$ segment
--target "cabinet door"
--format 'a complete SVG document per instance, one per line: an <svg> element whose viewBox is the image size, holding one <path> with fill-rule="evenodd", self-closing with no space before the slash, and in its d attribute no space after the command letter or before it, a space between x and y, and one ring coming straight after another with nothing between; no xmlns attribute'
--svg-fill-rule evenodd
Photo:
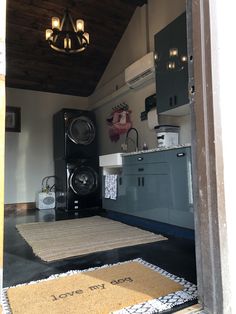
<svg viewBox="0 0 236 314"><path fill-rule="evenodd" d="M170 161L171 176L173 191L172 197L173 199L173 207L170 208L169 215L169 223L183 227L194 229L193 201L192 194L192 182L191 163L190 148L186 148L181 150L182 149L175 150L169 155Z"/></svg>
<svg viewBox="0 0 236 314"><path fill-rule="evenodd" d="M184 13L175 20L170 24L170 31L173 35L171 38L171 47L173 47L169 49L177 48L178 55L172 58L176 61L176 67L173 71L174 78L172 96L173 94L173 107L177 107L181 105L187 104L189 102L188 93L188 64L187 41L187 33L186 18L186 14Z"/></svg>
<svg viewBox="0 0 236 314"><path fill-rule="evenodd" d="M123 210L123 212L126 212L127 214L136 215L137 211L138 211L140 198L141 182L140 176L136 175L124 175L124 176L125 198Z"/></svg>
<svg viewBox="0 0 236 314"><path fill-rule="evenodd" d="M129 214L145 218L168 223L168 212L172 205L172 200L169 193L165 191L171 191L170 169L168 163L169 162L157 162L145 164L133 165L126 166L124 172L129 174L124 176L126 191L126 212Z"/></svg>
<svg viewBox="0 0 236 314"><path fill-rule="evenodd" d="M171 45L170 40L171 42L171 33L169 28L165 26L165 28L155 35L154 40L155 38L155 62L156 84L156 88L157 108L158 112L162 112L169 109L173 104L172 93L174 81L170 76L173 74L167 70L169 58L169 50Z"/></svg>
<svg viewBox="0 0 236 314"><path fill-rule="evenodd" d="M138 196L138 205L135 212L134 211L135 215L146 218L166 223L168 223L169 209L171 206L171 199L167 191L171 191L169 173L162 173L143 175L141 178L141 186L140 193Z"/></svg>
<svg viewBox="0 0 236 314"><path fill-rule="evenodd" d="M173 97L173 92L175 88L174 83L175 83L174 74L174 73L163 72L159 77L156 77L156 93L157 101L156 99L157 105L157 113L165 112L166 111L174 108L175 107L174 102L176 98Z"/></svg>
<svg viewBox="0 0 236 314"><path fill-rule="evenodd" d="M183 13L165 28L155 35L155 50L156 58L155 62L156 78L156 87L157 111L160 113L188 103L188 60L183 61L183 57L187 57L187 41L186 18L186 13Z"/></svg>

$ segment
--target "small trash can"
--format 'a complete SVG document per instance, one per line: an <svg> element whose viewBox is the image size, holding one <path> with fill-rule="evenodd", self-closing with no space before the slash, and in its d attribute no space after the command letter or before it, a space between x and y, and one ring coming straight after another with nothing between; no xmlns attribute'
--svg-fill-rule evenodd
<svg viewBox="0 0 236 314"><path fill-rule="evenodd" d="M157 136L157 147L168 147L175 146L179 144L179 134L180 128L179 126L169 125L159 125L161 126L156 126L155 128Z"/></svg>

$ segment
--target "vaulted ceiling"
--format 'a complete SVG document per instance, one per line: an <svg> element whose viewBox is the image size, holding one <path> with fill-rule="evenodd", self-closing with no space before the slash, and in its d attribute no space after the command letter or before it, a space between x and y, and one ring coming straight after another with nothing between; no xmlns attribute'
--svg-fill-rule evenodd
<svg viewBox="0 0 236 314"><path fill-rule="evenodd" d="M7 0L7 34L6 47L7 69L6 84L10 87L83 96L89 96L93 92L107 65L133 14L137 6L143 5L147 1L143 0L41 0ZM50 48L45 40L45 29L51 27L51 16L57 16L62 18L65 8L68 8L74 20L80 18L84 19L85 23L85 29L90 35L90 44L86 50L78 54L70 55L57 52Z"/></svg>

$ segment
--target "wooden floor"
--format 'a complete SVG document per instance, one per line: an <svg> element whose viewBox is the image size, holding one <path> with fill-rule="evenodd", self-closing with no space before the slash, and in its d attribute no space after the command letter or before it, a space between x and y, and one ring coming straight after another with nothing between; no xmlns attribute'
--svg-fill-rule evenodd
<svg viewBox="0 0 236 314"><path fill-rule="evenodd" d="M177 314L187 314L196 313L194 314L200 313L198 314L202 313L203 314L202 310L201 312L202 306L200 304L196 304L182 310L175 312Z"/></svg>

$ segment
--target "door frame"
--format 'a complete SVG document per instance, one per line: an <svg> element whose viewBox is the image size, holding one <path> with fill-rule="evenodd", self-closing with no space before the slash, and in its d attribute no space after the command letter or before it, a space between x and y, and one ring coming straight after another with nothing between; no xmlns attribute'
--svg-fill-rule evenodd
<svg viewBox="0 0 236 314"><path fill-rule="evenodd" d="M212 59L217 60L217 52L210 49L218 39L213 33L218 23L223 21L215 19L214 10L222 0L192 0L193 36L195 90L194 101L192 108L192 120L194 128L193 137L193 148L194 190L196 237L196 257L199 300L206 312L213 313L232 313L232 296L228 281L232 272L229 267L229 253L227 228L231 222L227 218L225 206L225 193L226 183L228 179L225 175L223 165L224 158L229 156L223 152L222 141L221 116L222 105L217 97L216 82L212 65ZM5 112L5 73L0 73L0 172L4 173ZM0 180L0 268L2 267L3 253L3 226L4 202L3 198L4 190L4 179L2 174ZM5 26L0 34L0 43L4 49L0 60L5 61ZM5 21L6 7L6 0L1 0L0 20ZM229 30L233 36L235 27ZM230 14L231 7L226 5ZM230 135L226 132L224 136Z"/></svg>
<svg viewBox="0 0 236 314"><path fill-rule="evenodd" d="M230 256L228 226L234 222L228 219L225 203L226 182L230 181L230 177L224 173L224 160L227 156L223 149L223 139L230 134L226 132L223 137L223 131L226 126L222 120L221 113L224 105L220 100L220 81L224 82L229 79L224 75L225 68L220 66L220 61L226 62L219 59L219 50L213 48L222 44L217 32L223 23L226 16L216 15L216 9L221 6L221 0L191 0L192 11L194 72L194 89L192 109L193 141L192 142L194 178L195 227L197 279L199 300L205 311L216 314L233 313L232 285L230 287L230 278L233 270L229 268ZM228 13L232 10L231 6L224 4ZM233 27L226 31L233 32ZM230 46L228 41L225 45Z"/></svg>
<svg viewBox="0 0 236 314"><path fill-rule="evenodd" d="M1 176L0 177L0 300L2 295L3 273L3 247L4 225L4 171L5 149L5 108L6 104L5 87L6 58L5 53L6 22L6 0L1 0L0 15L0 172Z"/></svg>

